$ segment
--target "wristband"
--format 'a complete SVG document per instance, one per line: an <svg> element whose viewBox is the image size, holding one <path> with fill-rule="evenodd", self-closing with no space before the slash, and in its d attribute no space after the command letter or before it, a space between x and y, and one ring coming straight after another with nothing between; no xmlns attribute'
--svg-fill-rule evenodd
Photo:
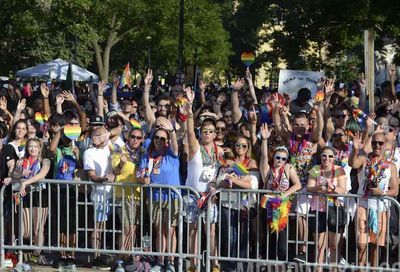
<svg viewBox="0 0 400 272"><path fill-rule="evenodd" d="M48 97L44 97L44 99L50 99Z"/></svg>

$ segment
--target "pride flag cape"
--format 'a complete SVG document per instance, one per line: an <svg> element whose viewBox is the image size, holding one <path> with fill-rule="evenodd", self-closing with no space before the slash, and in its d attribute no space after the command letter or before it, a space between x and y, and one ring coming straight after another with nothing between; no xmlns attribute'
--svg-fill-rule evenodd
<svg viewBox="0 0 400 272"><path fill-rule="evenodd" d="M131 77L130 66L129 62L128 62L123 72L120 82L120 88L123 88L126 84L130 89L131 85Z"/></svg>

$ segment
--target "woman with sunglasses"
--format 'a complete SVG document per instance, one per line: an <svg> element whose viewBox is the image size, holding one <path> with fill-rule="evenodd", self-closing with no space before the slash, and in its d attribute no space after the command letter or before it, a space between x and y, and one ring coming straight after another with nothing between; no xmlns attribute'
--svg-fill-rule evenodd
<svg viewBox="0 0 400 272"><path fill-rule="evenodd" d="M232 257L239 256L243 258L248 258L247 252L251 250L253 244L248 242L253 236L253 232L247 231L252 229L250 223L253 221L249 217L253 212L252 204L251 194L233 192L231 194L229 189L247 189L256 190L258 187L258 180L257 176L258 170L257 162L251 158L251 149L250 140L244 136L240 136L235 140L233 151L234 157L232 161L227 162L228 167L234 163L239 164L248 170L250 173L240 176L232 173L224 176L224 181L219 183L219 187L224 187L229 190L225 190L220 193L221 211L221 230L225 230L221 232L221 256L230 256ZM224 271L235 271L237 265L233 262L225 261L222 264ZM240 232L238 241L238 233L240 229ZM239 253L237 248L240 248Z"/></svg>
<svg viewBox="0 0 400 272"><path fill-rule="evenodd" d="M270 190L284 198L289 197L297 191L301 189L301 184L296 171L293 166L287 162L289 158L289 152L286 147L282 146L274 148L272 157L273 161L272 166L269 165L268 152L268 139L270 135L267 124L262 124L260 130L262 139L261 150L260 171L263 182L263 189ZM287 252L287 230L283 230L276 234L269 234L269 238L272 239L269 243L270 247L267 259L277 259L281 261L285 261Z"/></svg>
<svg viewBox="0 0 400 272"><path fill-rule="evenodd" d="M135 245L136 231L137 226L140 222L140 202L141 192L140 187L120 186L115 187L116 202L122 206L117 209L118 215L124 231L119 237L119 242L120 250L126 250L131 251ZM123 183L129 182L137 183L136 170L142 155L142 150L141 146L143 141L144 132L139 128L132 128L128 134L128 139L124 146L112 154L112 166L115 177L115 181Z"/></svg>
<svg viewBox="0 0 400 272"><path fill-rule="evenodd" d="M325 254L324 255L327 243L330 251L330 263L336 263L337 259L336 257L339 237L337 231L339 228L339 232L343 232L343 227L334 226L327 224L327 215L328 206L335 206L340 205L337 201L336 197L327 197L323 194L345 194L347 190L346 187L346 176L342 167L335 165L336 154L336 150L327 146L321 149L321 164L315 166L310 170L309 177L307 184L307 191L313 193L318 193L318 195L312 195L311 200L311 204L309 220L309 228L313 235L317 245L316 259L318 264L322 264L324 262ZM322 271L322 267L318 267L317 271ZM328 235L326 232L328 229Z"/></svg>
<svg viewBox="0 0 400 272"><path fill-rule="evenodd" d="M160 127L155 130L149 147L147 153L142 156L137 174L140 182L147 184L155 184L175 186L180 186L178 146L176 133L174 128L170 121L165 117L157 117ZM152 201L149 201L148 206L153 216L152 220L156 237L155 244L157 248L157 252L163 253L170 249L169 253L174 253L176 249L176 242L175 227L177 226L178 212L178 203L177 196L168 190L162 190L155 188L151 190L152 196L148 195L148 200L151 196ZM173 257L168 257L169 261L166 268L167 271L173 271ZM158 264L162 267L162 257L158 257Z"/></svg>
<svg viewBox="0 0 400 272"><path fill-rule="evenodd" d="M358 169L359 177L359 185L358 194L365 196L358 201L356 238L358 236L358 258L360 266L366 265L369 261L375 268L379 265L379 247L389 246L386 243L388 216L388 210L389 204L386 200L375 197L386 196L397 197L399 188L396 165L388 158L388 154L395 144L395 142L387 142L384 132L377 132L372 137L372 152L367 154L359 152L365 147L361 140L361 136L358 132L353 139L354 146L349 162L353 169Z"/></svg>

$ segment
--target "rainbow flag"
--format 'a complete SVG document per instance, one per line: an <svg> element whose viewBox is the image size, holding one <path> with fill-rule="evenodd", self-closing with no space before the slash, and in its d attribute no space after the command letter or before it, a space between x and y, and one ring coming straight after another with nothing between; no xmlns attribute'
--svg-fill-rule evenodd
<svg viewBox="0 0 400 272"><path fill-rule="evenodd" d="M46 121L47 123L48 117L45 113L37 112L35 114L35 120L41 125L43 125Z"/></svg>
<svg viewBox="0 0 400 272"><path fill-rule="evenodd" d="M137 120L133 118L132 119L131 117L130 122L133 128L137 128L141 129L142 128L140 122Z"/></svg>
<svg viewBox="0 0 400 272"><path fill-rule="evenodd" d="M130 66L129 62L128 62L123 72L120 82L120 88L124 88L126 84L130 89L131 85L131 77Z"/></svg>
<svg viewBox="0 0 400 272"><path fill-rule="evenodd" d="M242 163L237 163L237 162L233 164L231 168L233 173L234 173L238 176L243 176L248 174L248 170L247 169Z"/></svg>

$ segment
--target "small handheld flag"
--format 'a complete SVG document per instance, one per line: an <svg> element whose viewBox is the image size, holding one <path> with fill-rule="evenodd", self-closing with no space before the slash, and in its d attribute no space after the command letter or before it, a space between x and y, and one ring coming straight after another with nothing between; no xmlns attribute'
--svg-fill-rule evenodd
<svg viewBox="0 0 400 272"><path fill-rule="evenodd" d="M354 108L353 110L353 114L356 118L361 119L365 119L365 120L369 118L367 114L363 112L360 108ZM372 123L375 125L377 125L377 123L371 119Z"/></svg>
<svg viewBox="0 0 400 272"><path fill-rule="evenodd" d="M128 62L123 72L120 83L120 88L123 88L126 84L130 89L131 85L131 77L130 66L129 62Z"/></svg>
<svg viewBox="0 0 400 272"><path fill-rule="evenodd" d="M239 163L234 163L231 168L233 173L234 173L238 176L243 176L248 174L248 170L247 169L243 164Z"/></svg>
<svg viewBox="0 0 400 272"><path fill-rule="evenodd" d="M35 115L35 119L40 125L44 125L45 122L47 122L48 118L46 114L38 112L36 112Z"/></svg>
<svg viewBox="0 0 400 272"><path fill-rule="evenodd" d="M141 129L142 127L140 123L140 122L133 118L132 119L131 117L130 122L133 128L136 128Z"/></svg>

